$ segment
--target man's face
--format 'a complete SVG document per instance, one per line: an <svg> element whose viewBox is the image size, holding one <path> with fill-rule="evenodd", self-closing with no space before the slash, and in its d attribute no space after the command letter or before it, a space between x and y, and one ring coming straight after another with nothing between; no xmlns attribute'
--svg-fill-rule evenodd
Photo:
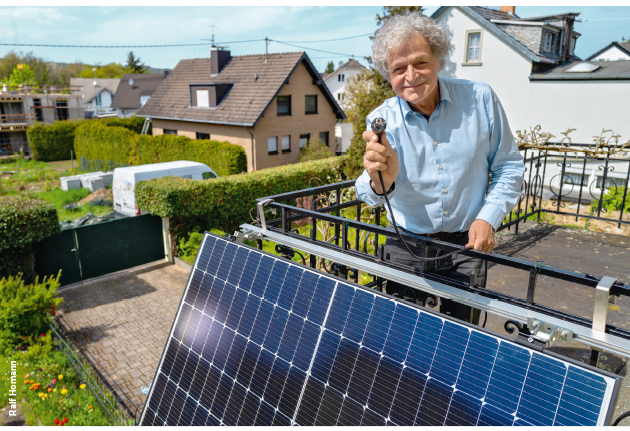
<svg viewBox="0 0 630 431"><path fill-rule="evenodd" d="M435 93L438 83L437 79L439 70L439 63L435 58L429 45L425 37L420 35L408 41L393 51L388 61L388 69L390 82L395 93L402 99L416 105Z"/></svg>

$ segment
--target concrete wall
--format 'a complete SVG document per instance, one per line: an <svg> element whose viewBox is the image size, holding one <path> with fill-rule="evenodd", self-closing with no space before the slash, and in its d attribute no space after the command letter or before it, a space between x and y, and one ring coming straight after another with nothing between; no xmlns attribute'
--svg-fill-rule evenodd
<svg viewBox="0 0 630 431"><path fill-rule="evenodd" d="M512 132L540 125L543 131L549 132L561 139L560 133L570 127L578 129L570 135L575 143L591 143L593 135L599 135L603 128L611 129L620 134L623 142L630 140L630 124L626 110L621 108L630 98L630 81L530 81L531 61L510 47L487 31L483 30L480 66L463 66L466 44L466 31L483 28L456 8L450 7L440 14L437 21L446 23L449 30L452 34L451 41L453 50L440 76L473 80L488 83L498 96L506 112Z"/></svg>
<svg viewBox="0 0 630 431"><path fill-rule="evenodd" d="M274 100L267 109L253 131L256 144L256 170L298 162L300 135L309 133L311 138L318 137L320 132L328 132L331 149L335 152L335 130L336 118L331 106L326 100L322 91L313 83L313 79L304 65L300 64L291 76L288 85L284 85L278 95L291 95L291 116L278 116L276 101ZM305 96L317 94L317 114L305 115ZM271 155L268 153L267 140L273 136L278 136L278 154ZM280 136L290 135L290 152L285 153L281 152Z"/></svg>

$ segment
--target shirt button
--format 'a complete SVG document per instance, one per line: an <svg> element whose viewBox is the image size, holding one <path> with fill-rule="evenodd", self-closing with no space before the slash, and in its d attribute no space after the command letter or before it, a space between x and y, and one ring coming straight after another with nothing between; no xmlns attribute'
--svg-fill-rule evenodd
<svg viewBox="0 0 630 431"><path fill-rule="evenodd" d="M448 211L445 211L444 214L447 215L448 215Z"/></svg>
<svg viewBox="0 0 630 431"><path fill-rule="evenodd" d="M437 140L435 143L434 141L434 146L437 146L438 144Z"/></svg>
<svg viewBox="0 0 630 431"><path fill-rule="evenodd" d="M444 189L444 193L446 194L447 193L447 189Z"/></svg>
<svg viewBox="0 0 630 431"><path fill-rule="evenodd" d="M443 170L443 166L441 164L439 167L440 170Z"/></svg>

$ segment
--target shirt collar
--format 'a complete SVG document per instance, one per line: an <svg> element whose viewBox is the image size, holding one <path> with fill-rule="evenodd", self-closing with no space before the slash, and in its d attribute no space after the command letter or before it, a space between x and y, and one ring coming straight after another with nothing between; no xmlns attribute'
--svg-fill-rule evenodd
<svg viewBox="0 0 630 431"><path fill-rule="evenodd" d="M438 83L440 91L440 102L445 101L452 103L447 87L444 83L442 78L438 77ZM410 108L408 103L396 96L398 98L402 111L405 116L409 113L415 112ZM438 107L439 109L439 104Z"/></svg>

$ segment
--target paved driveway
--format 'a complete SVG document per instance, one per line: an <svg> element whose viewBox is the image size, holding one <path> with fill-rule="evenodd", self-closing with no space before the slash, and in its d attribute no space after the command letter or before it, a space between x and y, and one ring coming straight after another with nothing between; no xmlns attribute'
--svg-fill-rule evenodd
<svg viewBox="0 0 630 431"><path fill-rule="evenodd" d="M64 299L58 314L65 331L79 349L87 353L88 357L100 371L104 379L123 401L131 412L138 411L138 417L147 396L141 393L141 386L147 386L153 380L163 349L188 278L188 272L174 265L160 262L60 289L60 294Z"/></svg>

